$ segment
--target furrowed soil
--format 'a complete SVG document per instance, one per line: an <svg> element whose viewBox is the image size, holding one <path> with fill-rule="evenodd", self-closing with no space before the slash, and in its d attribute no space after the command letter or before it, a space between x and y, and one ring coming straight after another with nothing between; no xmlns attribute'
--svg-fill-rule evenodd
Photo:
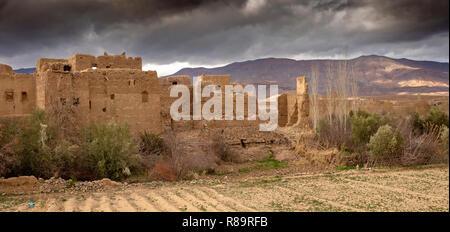
<svg viewBox="0 0 450 232"><path fill-rule="evenodd" d="M416 168L407 168L335 171L336 172L293 174L282 176L270 176L239 178L228 180L221 178L179 182L155 182L132 184L122 187L101 192L77 192L69 191L54 193L16 194L4 194L0 196L0 211L63 211L67 212L78 211L88 212L95 211L99 212L120 211L172 212L185 211L191 212L242 211L445 211L449 212L449 167L440 165ZM35 202L35 206L29 206L28 202Z"/></svg>

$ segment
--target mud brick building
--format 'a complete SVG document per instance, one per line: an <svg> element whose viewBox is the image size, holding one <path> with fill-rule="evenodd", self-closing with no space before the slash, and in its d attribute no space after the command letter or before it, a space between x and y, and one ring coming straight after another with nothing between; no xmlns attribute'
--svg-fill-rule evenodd
<svg viewBox="0 0 450 232"><path fill-rule="evenodd" d="M173 121L170 116L170 106L177 98L170 97L170 89L175 85L181 84L189 86L192 103L193 89L191 77L187 76L173 76L166 78L158 78L156 71L142 71L142 59L138 57L127 57L125 53L118 55L110 55L106 53L102 56L94 56L86 54L76 54L67 59L56 59L42 58L37 61L36 71L30 75L15 73L11 67L0 63L0 117L21 117L30 115L35 108L39 108L47 112L51 115L70 114L73 121L81 125L92 122L105 122L112 120L128 123L133 132L148 131L155 133L160 133L166 128L183 131L191 129L237 127L257 127L261 122L257 120L214 120L209 121L201 120L191 120ZM297 93L286 93L278 95L279 126L297 125L309 115L306 77L299 77L297 83ZM225 85L239 85L231 82L229 75L201 75L202 87L211 84L218 85L223 93ZM246 93L244 99L245 119L247 119L247 112L248 99L255 96ZM209 98L201 98L202 106ZM223 114L225 114L225 105L223 101ZM236 95L232 100L236 104ZM193 112L191 103L191 114Z"/></svg>

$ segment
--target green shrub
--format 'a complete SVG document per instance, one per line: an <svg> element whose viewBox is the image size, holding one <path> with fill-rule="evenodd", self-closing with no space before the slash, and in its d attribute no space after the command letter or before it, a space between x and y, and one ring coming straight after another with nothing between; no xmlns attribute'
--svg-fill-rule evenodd
<svg viewBox="0 0 450 232"><path fill-rule="evenodd" d="M146 172L154 168L161 155L167 151L164 140L160 135L151 133L146 131L139 134L139 151L142 158L141 162Z"/></svg>
<svg viewBox="0 0 450 232"><path fill-rule="evenodd" d="M139 134L140 140L139 149L142 155L160 155L164 150L164 139L159 135L155 134L145 131L145 132Z"/></svg>
<svg viewBox="0 0 450 232"><path fill-rule="evenodd" d="M1 176L9 176L32 175L39 177L48 178L52 176L58 176L67 177L73 166L73 152L69 149L71 145L66 142L56 140L56 130L49 124L44 111L40 110L34 110L30 118L22 120L16 120L8 122L3 122L1 126L0 141L0 160Z"/></svg>
<svg viewBox="0 0 450 232"><path fill-rule="evenodd" d="M13 139L17 137L23 127L23 121L15 120L2 120L0 123L0 148L1 148L12 142Z"/></svg>
<svg viewBox="0 0 450 232"><path fill-rule="evenodd" d="M418 112L415 112L410 115L410 119L412 127L414 131L420 134L422 134L425 128L424 127L425 123L423 119L420 116Z"/></svg>
<svg viewBox="0 0 450 232"><path fill-rule="evenodd" d="M411 122L415 132L421 134L422 134L428 131L433 130L436 128L439 128L444 126L449 127L449 117L447 113L443 112L440 108L436 106L432 106L427 114L425 118L420 117L419 113L415 112L411 115Z"/></svg>
<svg viewBox="0 0 450 232"><path fill-rule="evenodd" d="M339 123L335 123L337 119L331 124L328 119L320 119L316 131L316 137L322 146L327 148L334 147L344 147L351 143L350 138L350 127L351 125L348 119L346 122L345 128L342 128Z"/></svg>
<svg viewBox="0 0 450 232"><path fill-rule="evenodd" d="M128 125L126 124L121 125L114 122L111 122L107 124L100 124L94 123L86 127L84 133L83 152L85 156L88 167L94 173L97 178L108 178L116 180L119 180L131 175L131 173L139 172L141 167L140 162L140 156L138 155L137 148L133 142L133 138Z"/></svg>
<svg viewBox="0 0 450 232"><path fill-rule="evenodd" d="M2 120L0 123L0 176L7 176L12 171L12 167L17 165L17 160L15 156L14 158L15 153L15 149L17 141L16 137L17 137L20 131L21 125L18 120Z"/></svg>
<svg viewBox="0 0 450 232"><path fill-rule="evenodd" d="M14 158L17 161L12 169L12 173L15 175L33 175L37 177L42 177L47 178L53 176L58 167L55 164L51 147L55 144L54 141L55 134L53 129L47 125L45 112L41 110L34 110L28 121L27 119L19 130L18 128L17 142L14 146Z"/></svg>
<svg viewBox="0 0 450 232"><path fill-rule="evenodd" d="M52 160L56 168L56 176L60 176L64 178L70 178L77 172L76 167L76 160L81 158L75 154L80 154L80 150L78 145L73 145L66 141L61 141L52 151Z"/></svg>
<svg viewBox="0 0 450 232"><path fill-rule="evenodd" d="M449 128L445 126L442 130L440 136L441 143L442 149L448 156L449 152Z"/></svg>
<svg viewBox="0 0 450 232"><path fill-rule="evenodd" d="M409 132L404 130L403 132L404 138L404 150L403 154L401 158L401 164L405 166L418 165L423 165L437 163L442 163L447 160L445 156L442 151L441 146L440 138L441 130L440 128L435 128L432 130L428 130L421 134Z"/></svg>
<svg viewBox="0 0 450 232"><path fill-rule="evenodd" d="M371 114L367 112L359 110L351 116L351 137L352 143L356 145L360 145L367 144L369 141L371 136L377 131L380 126L385 125L388 121L388 116L381 116L377 114Z"/></svg>
<svg viewBox="0 0 450 232"><path fill-rule="evenodd" d="M403 139L399 132L393 132L391 126L385 125L380 127L374 135L370 137L370 140L368 146L370 153L374 159L379 162L388 162L388 164L393 164L391 163L395 161L402 155L403 147Z"/></svg>
<svg viewBox="0 0 450 232"><path fill-rule="evenodd" d="M448 127L449 125L449 116L438 107L436 106L432 106L425 119L425 123L427 123L437 127L445 126Z"/></svg>

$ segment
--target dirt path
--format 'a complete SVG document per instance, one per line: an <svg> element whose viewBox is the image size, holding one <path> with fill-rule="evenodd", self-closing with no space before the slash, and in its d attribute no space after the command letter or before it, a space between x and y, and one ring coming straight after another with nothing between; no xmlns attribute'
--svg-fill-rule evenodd
<svg viewBox="0 0 450 232"><path fill-rule="evenodd" d="M140 184L132 185L123 190L112 190L105 192L77 193L73 194L63 193L11 195L0 196L0 211L62 211L69 212L76 211L89 212L94 211L99 212L134 211L149 212L168 211L175 212L260 211L449 211L449 172L448 167L432 167L418 170L376 170L368 171L357 170L332 173L308 174L300 174L281 177L261 177L242 180L233 180L228 182L214 181L205 181L156 184ZM27 206L30 201L37 202L34 207Z"/></svg>

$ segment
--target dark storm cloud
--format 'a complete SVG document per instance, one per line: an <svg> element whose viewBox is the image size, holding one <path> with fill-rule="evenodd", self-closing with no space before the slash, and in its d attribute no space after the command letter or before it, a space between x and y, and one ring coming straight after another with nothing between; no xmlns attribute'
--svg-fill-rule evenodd
<svg viewBox="0 0 450 232"><path fill-rule="evenodd" d="M112 1L98 0L44 0L40 1L32 0L0 0L0 41L2 48L2 55L9 55L28 50L35 46L50 46L54 44L63 43L79 40L82 35L90 28L98 34L106 34L111 30L121 25L128 24L138 24L151 19L156 23L159 17L161 17L191 10L200 7L211 6L216 3L213 1L202 0L192 1L166 1L154 0L150 1L140 0L116 0ZM232 5L237 2L231 1L227 4Z"/></svg>
<svg viewBox="0 0 450 232"><path fill-rule="evenodd" d="M344 47L348 47L349 55L373 54L397 56L419 59L448 60L448 0L418 1L398 0L394 1L376 0L333 0L311 1L279 0L192 1L94 0L41 0L0 0L0 63L8 63L16 67L32 66L39 57L67 57L76 52L98 54L103 52L118 53L125 51L130 55L144 57L144 63L164 64L177 61L201 64L220 64L238 60L252 59L269 56L301 58L330 57L342 54Z"/></svg>

